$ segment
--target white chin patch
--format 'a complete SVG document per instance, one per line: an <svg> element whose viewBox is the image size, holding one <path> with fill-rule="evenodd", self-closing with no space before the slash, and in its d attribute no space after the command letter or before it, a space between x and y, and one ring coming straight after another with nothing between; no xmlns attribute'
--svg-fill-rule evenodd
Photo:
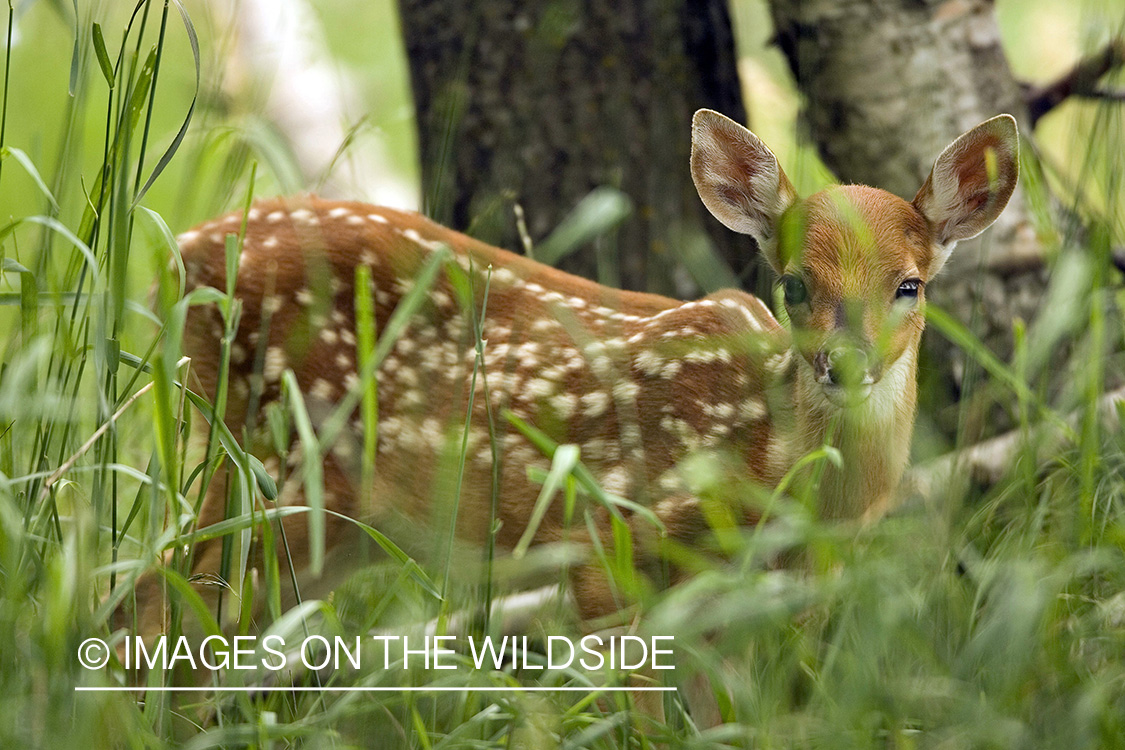
<svg viewBox="0 0 1125 750"><path fill-rule="evenodd" d="M822 390L827 401L837 408L853 408L863 405L871 395L872 389L872 384L862 384L850 388L834 385L822 385Z"/></svg>

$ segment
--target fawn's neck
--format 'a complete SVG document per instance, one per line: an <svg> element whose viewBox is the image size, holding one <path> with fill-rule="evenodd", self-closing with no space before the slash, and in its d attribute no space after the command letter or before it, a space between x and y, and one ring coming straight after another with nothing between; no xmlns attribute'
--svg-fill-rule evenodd
<svg viewBox="0 0 1125 750"><path fill-rule="evenodd" d="M819 516L826 518L876 518L885 510L901 478L908 460L916 406L917 360L914 350L908 350L886 372L863 403L844 410L826 400L822 387L815 382L812 369L802 357L796 356L789 383L795 410L792 438L788 441L795 454L786 458L789 465L800 456L828 444L840 451L843 461L841 469L828 464L821 479L819 497Z"/></svg>

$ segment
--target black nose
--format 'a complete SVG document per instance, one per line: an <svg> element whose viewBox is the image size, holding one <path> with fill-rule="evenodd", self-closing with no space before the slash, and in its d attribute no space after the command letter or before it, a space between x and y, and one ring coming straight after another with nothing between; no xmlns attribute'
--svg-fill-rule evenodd
<svg viewBox="0 0 1125 750"><path fill-rule="evenodd" d="M837 347L827 352L827 373L829 381L834 385L852 386L861 384L867 374L869 362L866 352L856 347Z"/></svg>

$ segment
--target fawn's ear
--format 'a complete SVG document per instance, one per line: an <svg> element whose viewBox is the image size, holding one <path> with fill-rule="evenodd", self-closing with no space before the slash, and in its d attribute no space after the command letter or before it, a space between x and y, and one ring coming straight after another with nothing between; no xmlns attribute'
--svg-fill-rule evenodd
<svg viewBox="0 0 1125 750"><path fill-rule="evenodd" d="M993 223L1008 203L1018 180L1019 137L1015 119L1011 115L1003 114L988 120L960 136L939 155L929 177L915 197L913 203L930 224L939 248L928 270L930 279L941 268L957 241L976 236Z"/></svg>
<svg viewBox="0 0 1125 750"><path fill-rule="evenodd" d="M778 258L777 236L781 215L798 199L794 188L780 167L775 156L752 132L717 112L701 108L694 114L692 128L691 173L698 192L704 204L715 217L731 230L752 236L771 265L780 274L783 270Z"/></svg>

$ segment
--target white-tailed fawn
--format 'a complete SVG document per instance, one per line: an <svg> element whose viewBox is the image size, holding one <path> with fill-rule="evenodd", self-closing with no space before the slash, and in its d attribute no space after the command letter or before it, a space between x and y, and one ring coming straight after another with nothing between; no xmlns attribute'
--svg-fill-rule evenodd
<svg viewBox="0 0 1125 750"><path fill-rule="evenodd" d="M680 469L685 457L709 451L738 479L773 488L802 456L829 443L839 450L843 464L826 468L815 491L820 515L827 519L876 518L889 503L907 463L916 406L916 374L926 285L938 273L957 241L979 234L997 218L1014 190L1018 169L1018 135L1014 118L1002 114L966 132L943 151L912 202L868 186L835 186L801 200L770 150L753 133L718 113L701 109L693 120L691 171L703 203L724 226L751 235L780 280L789 326L782 326L761 299L730 289L690 302L603 286L482 243L407 211L305 197L257 202L248 212L234 290L243 311L230 350L227 422L238 436L249 421L264 426L266 407L280 400L283 372L292 369L315 428L345 395L365 386L357 365L357 268L368 268L370 288L359 290L372 309L377 338L434 253L449 253L424 295L377 369L374 472L361 472L365 421L359 408L322 456L326 508L374 524L395 513L428 521L435 538L444 540L453 510L458 539L482 545L494 528L497 547L512 548L528 529L550 459L506 414L514 414L558 444L574 444L591 475L608 492L649 508L663 527L624 506L616 510L632 528L640 569L660 533L688 545L709 530L708 519ZM225 238L240 232L244 216L236 211L179 236L188 287L226 288ZM569 525L561 493L538 521L532 542L614 543L609 510L588 499ZM220 371L222 319L214 304L191 308L183 344L203 392L214 398ZM616 611L623 603L593 555L571 575L572 592L585 619ZM139 630L160 633L165 605L152 575L138 586ZM284 520L288 552L298 569L308 561L307 517L298 513ZM351 524L330 515L325 526L329 559L347 557ZM220 571L220 538L198 543L192 572L201 575ZM198 527L224 518L223 495L216 491L203 505ZM300 482L290 481L279 502L303 504ZM759 520L754 506L740 504L729 511L748 524ZM293 468L302 461L295 434L287 458ZM269 441L247 447L261 454Z"/></svg>

